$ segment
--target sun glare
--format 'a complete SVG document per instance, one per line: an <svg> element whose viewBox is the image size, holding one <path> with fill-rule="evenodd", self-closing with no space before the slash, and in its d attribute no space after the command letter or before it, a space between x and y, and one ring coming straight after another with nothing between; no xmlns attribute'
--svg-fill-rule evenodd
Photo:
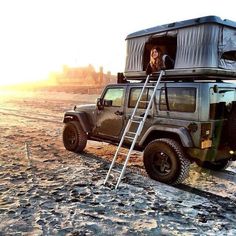
<svg viewBox="0 0 236 236"><path fill-rule="evenodd" d="M23 5L22 1L15 1L14 9L7 1L1 4L0 13L1 43L0 41L0 86L5 85L12 85L22 83L39 81L48 77L50 72L57 72L61 70L63 65L74 66L80 67L85 65L92 64L96 69L103 65L105 71L110 71L117 74L117 64L120 65L124 59L124 54L121 49L116 47L112 50L108 49L116 45L122 46L125 35L120 39L120 31L115 32L119 35L115 37L113 32L113 40L108 40L106 36L102 35L101 26L109 27L107 24L107 17L97 23L100 27L94 27L94 18L90 17L86 22L87 13L85 10L78 15L78 2L74 0L72 5L66 2L50 1L45 2L39 1L35 2L25 0ZM91 8L88 3L82 6ZM105 32L110 32L108 27ZM64 9L69 7L70 11ZM117 55L114 60L113 55ZM97 10L92 13L97 13Z"/></svg>
<svg viewBox="0 0 236 236"><path fill-rule="evenodd" d="M45 59L44 61L42 57L37 59L37 54L36 57L31 57L31 61L27 58L22 56L22 59L18 62L12 61L12 63L3 62L2 64L3 66L0 71L0 86L16 85L24 83L32 83L36 84L37 82L39 83L43 80L44 80L48 79L50 72L56 71L60 71L61 66L56 66L51 63ZM27 55L29 54L26 50L25 54Z"/></svg>
<svg viewBox="0 0 236 236"><path fill-rule="evenodd" d="M42 74L42 73L35 71L34 70L31 74L30 71L20 71L14 70L16 71L6 72L1 71L0 80L0 86L11 85L15 85L24 83L28 83L37 82L42 80L45 79L45 75Z"/></svg>

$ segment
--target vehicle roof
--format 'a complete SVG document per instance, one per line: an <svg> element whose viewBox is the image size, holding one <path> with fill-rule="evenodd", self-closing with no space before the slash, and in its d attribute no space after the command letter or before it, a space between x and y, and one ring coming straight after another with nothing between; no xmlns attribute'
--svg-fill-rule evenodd
<svg viewBox="0 0 236 236"><path fill-rule="evenodd" d="M186 27L193 26L206 23L214 23L235 28L236 28L236 22L226 19L222 20L220 17L216 16L203 16L205 17L201 17L187 20L177 22L173 22L168 24L160 25L153 27L145 29L129 34L126 38L127 39L139 37L156 33L161 33L161 32L173 30Z"/></svg>
<svg viewBox="0 0 236 236"><path fill-rule="evenodd" d="M203 67L201 68L197 68L177 69L173 69L165 70L165 72L163 76L163 80L171 80L175 79L184 80L191 80L195 78L199 80L202 78L204 80L208 79L217 80L236 80L236 70L232 70L216 68L207 67ZM140 72L129 72L124 73L124 76L130 80L139 80L139 81L143 80L147 77L146 72L147 71L142 71ZM157 80L158 77L160 72L155 72L151 75L151 80Z"/></svg>
<svg viewBox="0 0 236 236"><path fill-rule="evenodd" d="M232 82L224 82L204 81L199 81L191 82L193 81L186 82L188 81L183 82L167 81L161 81L160 85L161 84L165 84L163 83L170 84L175 84L179 86L189 84L207 84L211 86L215 85L222 86L228 86L236 88L236 81ZM132 82L130 83L126 83L114 84L110 84L106 86L109 87L120 87L124 86L129 87L135 87L139 86L141 87L145 84L141 82ZM148 83L147 86L151 86L155 85L155 82L151 82L153 83Z"/></svg>

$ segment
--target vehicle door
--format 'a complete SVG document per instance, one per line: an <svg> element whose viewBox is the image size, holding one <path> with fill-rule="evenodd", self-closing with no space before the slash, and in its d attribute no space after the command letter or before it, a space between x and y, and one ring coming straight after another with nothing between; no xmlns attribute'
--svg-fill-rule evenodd
<svg viewBox="0 0 236 236"><path fill-rule="evenodd" d="M101 107L97 109L97 116L96 129L95 134L96 132L98 136L103 136L109 138L117 139L120 135L124 124L124 102L125 90L125 86L120 86L118 87L108 87L105 91L100 99L102 105Z"/></svg>

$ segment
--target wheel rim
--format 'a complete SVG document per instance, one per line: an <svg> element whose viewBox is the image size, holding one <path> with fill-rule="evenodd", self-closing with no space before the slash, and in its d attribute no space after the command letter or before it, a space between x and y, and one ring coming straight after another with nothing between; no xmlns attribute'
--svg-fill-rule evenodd
<svg viewBox="0 0 236 236"><path fill-rule="evenodd" d="M162 152L158 152L153 155L153 169L160 175L168 175L171 171L171 160L169 156L166 153Z"/></svg>

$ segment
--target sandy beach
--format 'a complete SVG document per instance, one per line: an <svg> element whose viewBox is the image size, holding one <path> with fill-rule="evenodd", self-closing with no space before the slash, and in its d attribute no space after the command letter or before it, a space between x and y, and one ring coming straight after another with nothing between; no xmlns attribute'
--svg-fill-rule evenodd
<svg viewBox="0 0 236 236"><path fill-rule="evenodd" d="M62 143L63 115L64 111L71 109L75 105L94 103L99 94L81 94L43 91L33 92L11 92L1 91L0 97L0 235L18 235L69 235L73 236L84 235L218 235L236 235L236 163L232 163L225 171L216 172L203 169L194 164L191 166L190 175L183 184L174 187L151 180L145 173L142 161L142 153L136 151L131 157L125 177L116 191L113 187L119 174L113 174L108 184L104 187L103 183L116 147L110 144L99 142L89 141L83 154L77 154L66 151Z"/></svg>

